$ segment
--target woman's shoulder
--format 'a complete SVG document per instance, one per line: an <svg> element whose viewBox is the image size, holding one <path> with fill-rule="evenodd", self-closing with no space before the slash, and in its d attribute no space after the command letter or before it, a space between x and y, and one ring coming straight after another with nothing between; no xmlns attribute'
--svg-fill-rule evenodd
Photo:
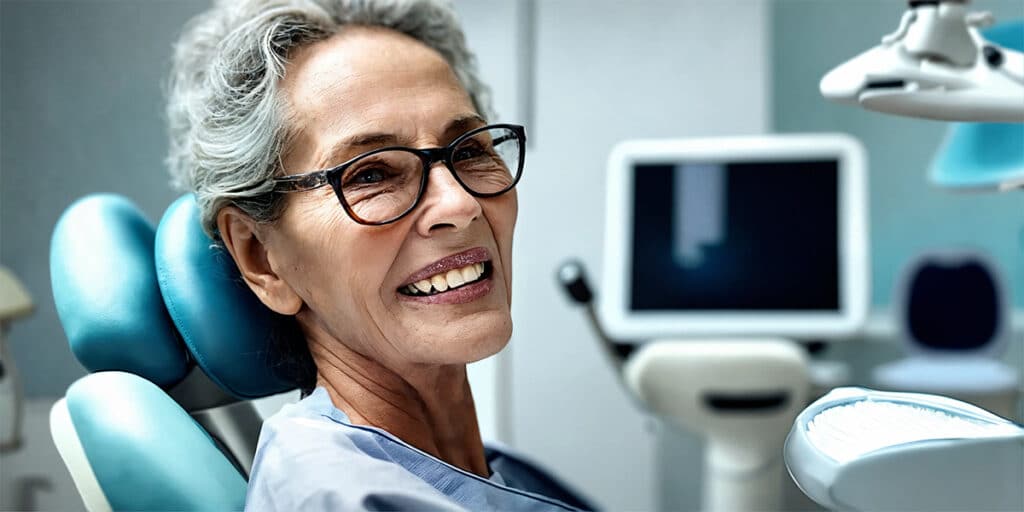
<svg viewBox="0 0 1024 512"><path fill-rule="evenodd" d="M295 403L287 404L263 423L257 449L257 457L271 453L277 453L281 456L308 458L328 457L334 459L343 455L347 459L367 455L359 446L366 444L357 438L366 437L364 431L350 427L348 418L344 413L336 408L323 388L316 388L314 392Z"/></svg>
<svg viewBox="0 0 1024 512"><path fill-rule="evenodd" d="M306 425L311 424L308 420L329 422L331 416L340 415L343 419L347 420L343 412L334 407L326 391L318 386L309 395L302 397L299 401L283 405L279 410L264 421L264 428L274 428L294 424Z"/></svg>

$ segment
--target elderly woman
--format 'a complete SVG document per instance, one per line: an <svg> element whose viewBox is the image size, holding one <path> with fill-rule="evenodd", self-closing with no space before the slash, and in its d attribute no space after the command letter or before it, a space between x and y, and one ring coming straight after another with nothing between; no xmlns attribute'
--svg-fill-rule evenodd
<svg viewBox="0 0 1024 512"><path fill-rule="evenodd" d="M586 505L520 459L508 467L524 469L516 481L494 471L480 435L465 365L500 352L511 336L511 251L517 208L515 187L522 173L526 135L522 126L490 123L487 93L450 6L432 1L224 1L191 22L176 47L168 111L171 128L170 166L178 184L196 194L206 232L229 251L251 291L281 319L276 338L282 366L305 397L265 422L249 483L248 510L425 509L563 509Z"/></svg>

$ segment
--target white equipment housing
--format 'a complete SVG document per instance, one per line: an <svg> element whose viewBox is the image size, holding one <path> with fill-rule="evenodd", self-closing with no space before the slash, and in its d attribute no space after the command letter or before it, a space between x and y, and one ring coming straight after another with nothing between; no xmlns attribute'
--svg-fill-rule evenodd
<svg viewBox="0 0 1024 512"><path fill-rule="evenodd" d="M904 13L897 31L882 38L881 44L864 52L827 73L820 82L820 92L828 99L890 114L947 121L988 122L1024 122L1024 53L996 45L985 40L977 29L993 23L990 13L968 13L965 1L942 1L933 3L911 2L912 8Z"/></svg>

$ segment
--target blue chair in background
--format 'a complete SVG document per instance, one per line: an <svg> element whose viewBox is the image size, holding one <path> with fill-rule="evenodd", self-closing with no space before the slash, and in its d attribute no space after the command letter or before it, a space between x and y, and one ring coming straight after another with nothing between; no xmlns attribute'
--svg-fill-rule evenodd
<svg viewBox="0 0 1024 512"><path fill-rule="evenodd" d="M1016 419L1019 377L1015 369L1001 360L1011 341L1011 305L1001 270L982 253L963 249L947 249L926 252L906 266L902 280L895 291L894 315L898 321L906 358L881 365L873 370L874 385L887 390L917 392L948 396L972 403L1007 418Z"/></svg>

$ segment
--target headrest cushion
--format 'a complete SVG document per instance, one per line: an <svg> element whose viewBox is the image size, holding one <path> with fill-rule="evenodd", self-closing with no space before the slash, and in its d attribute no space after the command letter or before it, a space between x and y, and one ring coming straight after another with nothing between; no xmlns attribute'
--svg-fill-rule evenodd
<svg viewBox="0 0 1024 512"><path fill-rule="evenodd" d="M154 229L138 208L128 200L115 194L91 195L76 201L63 213L53 232L50 254L51 283L57 312L74 355L89 371L120 370L137 374L163 387L172 386L183 378L190 366L187 354L165 309L153 263Z"/></svg>
<svg viewBox="0 0 1024 512"><path fill-rule="evenodd" d="M188 194L178 199L168 208L157 229L155 248L156 269L166 308L197 363L211 379L227 391L240 398L255 398L284 391L295 386L280 379L272 370L275 363L269 339L273 332L274 314L261 303L242 280L230 254L214 245L202 229L194 196Z"/></svg>

